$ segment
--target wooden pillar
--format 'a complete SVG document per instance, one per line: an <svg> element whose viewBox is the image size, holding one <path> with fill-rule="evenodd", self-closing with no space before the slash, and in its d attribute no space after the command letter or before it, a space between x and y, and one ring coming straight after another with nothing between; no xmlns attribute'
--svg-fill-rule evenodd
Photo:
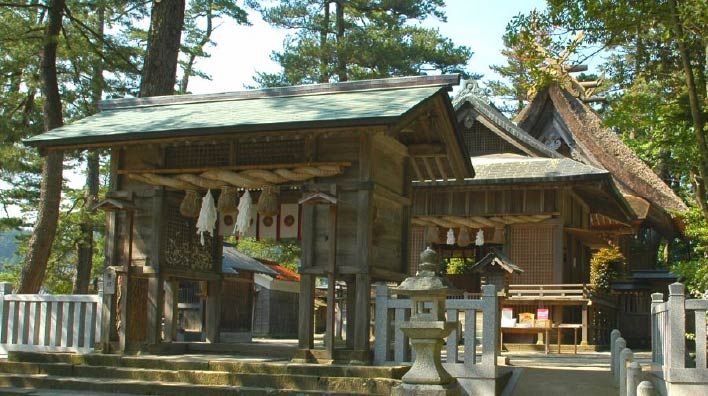
<svg viewBox="0 0 708 396"><path fill-rule="evenodd" d="M371 283L369 274L357 274L356 277L355 316L354 331L354 349L358 351L367 352L369 351L370 305L370 287Z"/></svg>
<svg viewBox="0 0 708 396"><path fill-rule="evenodd" d="M581 321L582 325L581 334L581 340L580 345L588 345L588 310L589 308L587 304L583 304L582 306Z"/></svg>
<svg viewBox="0 0 708 396"><path fill-rule="evenodd" d="M328 281L326 322L325 345L330 357L334 359L335 329L335 317L336 297L335 293L336 279L336 256L337 246L336 241L337 237L336 233L337 221L337 205L329 205L329 228L328 233L329 243L328 266L327 277Z"/></svg>
<svg viewBox="0 0 708 396"><path fill-rule="evenodd" d="M222 279L217 279L213 280L209 280L207 288L205 333L206 341L212 343L218 343L220 340L220 329L221 309L222 287Z"/></svg>
<svg viewBox="0 0 708 396"><path fill-rule="evenodd" d="M179 282L172 279L164 280L164 315L165 319L164 340L166 342L172 342L176 341L177 324L178 316L178 294Z"/></svg>
<svg viewBox="0 0 708 396"><path fill-rule="evenodd" d="M163 309L164 305L163 301L163 283L158 274L148 279L147 324L147 344L156 344L161 342L161 326Z"/></svg>
<svg viewBox="0 0 708 396"><path fill-rule="evenodd" d="M298 334L298 347L301 349L313 349L314 345L314 303L315 281L315 275L302 274L301 277L299 299Z"/></svg>
<svg viewBox="0 0 708 396"><path fill-rule="evenodd" d="M346 306L346 342L347 348L354 348L354 329L356 309L356 284L355 280L347 281Z"/></svg>
<svg viewBox="0 0 708 396"><path fill-rule="evenodd" d="M563 235L563 228L562 219L555 219L555 223L553 227L553 283L558 284L563 283L563 246L564 242Z"/></svg>

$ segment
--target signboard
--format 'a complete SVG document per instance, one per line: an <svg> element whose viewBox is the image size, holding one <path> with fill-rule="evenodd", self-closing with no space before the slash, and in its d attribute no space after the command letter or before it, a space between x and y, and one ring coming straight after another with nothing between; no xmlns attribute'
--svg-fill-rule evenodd
<svg viewBox="0 0 708 396"><path fill-rule="evenodd" d="M549 309L547 308L540 308L538 309L537 310L537 320L548 320L549 318Z"/></svg>
<svg viewBox="0 0 708 396"><path fill-rule="evenodd" d="M103 278L103 293L106 295L111 295L115 294L116 290L116 272L112 270L105 270Z"/></svg>

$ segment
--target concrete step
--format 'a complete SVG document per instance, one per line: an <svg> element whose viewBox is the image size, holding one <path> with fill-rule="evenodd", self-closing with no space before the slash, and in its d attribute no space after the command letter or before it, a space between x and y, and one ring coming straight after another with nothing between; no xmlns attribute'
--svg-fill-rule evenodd
<svg viewBox="0 0 708 396"><path fill-rule="evenodd" d="M145 368L81 365L75 365L63 363L5 362L0 364L0 372L8 374L41 375L47 375L57 377L81 377L98 379L143 381L155 383L177 383L208 386L233 386L251 388L262 388L299 391L317 391L334 393L379 394L389 394L393 386L401 382L394 379L379 378L341 377L295 374L270 374L265 372L251 373L209 370L172 370Z"/></svg>
<svg viewBox="0 0 708 396"><path fill-rule="evenodd" d="M377 366L331 365L320 365L303 363L250 361L218 357L188 356L183 357L167 356L126 356L103 354L87 354L83 355L66 353L9 352L8 361L14 362L47 363L59 363L75 365L114 367L123 367L165 370L173 370L224 371L234 373L297 375L311 375L319 377L344 377L367 378L399 379L409 370L408 366Z"/></svg>
<svg viewBox="0 0 708 396"><path fill-rule="evenodd" d="M88 394L111 393L120 393L136 395L147 395L192 396L197 395L201 396L272 395L293 395L297 394L314 395L333 394L329 392L314 391L286 390L217 385L199 385L180 383L98 378L80 377L65 377L42 374L0 374L0 388L4 387L28 389L50 389L55 392L65 390L91 392Z"/></svg>

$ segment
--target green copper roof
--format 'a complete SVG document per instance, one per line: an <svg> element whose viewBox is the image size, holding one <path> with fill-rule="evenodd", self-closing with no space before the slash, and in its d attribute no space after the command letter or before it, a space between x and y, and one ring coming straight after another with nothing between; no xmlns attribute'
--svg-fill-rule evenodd
<svg viewBox="0 0 708 396"><path fill-rule="evenodd" d="M203 135L238 132L278 130L293 128L306 128L382 124L394 122L417 105L441 91L445 92L447 87L439 85L402 87L268 97L242 98L195 96L198 100L189 100L189 96L182 97L186 101L179 103L180 97L175 97L178 103L154 104L112 108L64 126L26 140L25 144L32 146L51 146L119 142L131 140Z"/></svg>

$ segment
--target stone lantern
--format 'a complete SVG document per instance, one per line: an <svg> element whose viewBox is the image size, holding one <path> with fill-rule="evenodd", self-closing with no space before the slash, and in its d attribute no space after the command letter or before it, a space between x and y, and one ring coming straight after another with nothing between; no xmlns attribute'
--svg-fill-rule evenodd
<svg viewBox="0 0 708 396"><path fill-rule="evenodd" d="M444 278L440 277L437 273L440 267L440 260L438 254L428 247L420 256L421 262L416 276L406 278L394 291L399 296L409 296L412 303L412 310L410 320L401 324L401 329L409 338L415 354L415 359L411 368L402 378L402 384L393 389L393 395L460 395L459 383L443 368L441 361L441 350L444 338L457 326L457 322L449 322L445 320L445 305L446 297L450 295L461 295L462 291L455 288Z"/></svg>

